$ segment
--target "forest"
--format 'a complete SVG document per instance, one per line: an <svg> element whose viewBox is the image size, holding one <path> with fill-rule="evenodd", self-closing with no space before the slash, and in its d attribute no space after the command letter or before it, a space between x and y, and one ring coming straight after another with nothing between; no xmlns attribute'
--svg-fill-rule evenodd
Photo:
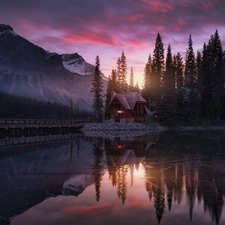
<svg viewBox="0 0 225 225"><path fill-rule="evenodd" d="M154 112L155 117L160 124L167 126L185 126L208 125L222 125L225 118L225 94L224 90L225 76L225 55L222 48L222 44L217 29L209 39L208 43L204 43L201 51L194 52L192 38L190 34L184 60L180 52L176 54L172 54L172 48L169 43L165 57L164 55L164 45L160 34L158 32L155 42L155 46L153 55L149 54L148 60L144 69L144 84L141 93L147 103L148 108ZM126 58L123 51L122 56L118 58L116 71L113 69L109 78L108 87L106 95L106 109L111 97L111 91L122 92L139 90L138 86L133 84L133 70L131 67L130 80L129 85L126 80L127 69Z"/></svg>
<svg viewBox="0 0 225 225"><path fill-rule="evenodd" d="M62 105L60 104L41 101L34 99L29 98L20 96L16 96L8 93L0 92L0 118L9 118L32 119L54 119L69 120L73 119L78 120L87 120L87 118L91 118L91 112L84 110L80 110L79 103L73 104L72 100L70 100L70 106Z"/></svg>

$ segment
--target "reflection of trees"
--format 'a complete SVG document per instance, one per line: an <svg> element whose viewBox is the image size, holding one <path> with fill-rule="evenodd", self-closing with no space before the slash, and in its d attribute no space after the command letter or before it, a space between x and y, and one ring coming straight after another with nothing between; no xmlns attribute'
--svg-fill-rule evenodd
<svg viewBox="0 0 225 225"><path fill-rule="evenodd" d="M163 168L161 168L161 165L155 165L151 167L149 167L145 166L145 171L146 179L145 186L146 184L146 189L148 193L150 201L153 199L155 210L156 208L156 215L159 225L161 221L164 213L165 203L165 194L163 186L164 186L162 182L163 182L163 178L164 174L163 172Z"/></svg>
<svg viewBox="0 0 225 225"><path fill-rule="evenodd" d="M94 160L94 164L92 165L94 178L95 182L96 198L97 201L101 200L100 199L100 192L101 182L102 172L101 174L103 167L103 150L101 149L99 144L94 144L93 150Z"/></svg>
<svg viewBox="0 0 225 225"><path fill-rule="evenodd" d="M224 135L213 132L170 132L160 133L157 139L155 136L153 141L149 140L153 143L146 149L146 139L136 139L122 140L118 138L115 140L106 140L106 146L107 164L112 185L117 187L118 191L118 195L123 203L126 199L127 187L127 179L126 181L127 172L130 168L131 182L131 187L133 183L133 174L134 168L138 170L139 163L134 164L124 167L124 165L116 165L116 161L128 147L135 147L135 154L141 157L147 157L144 163L145 173L145 187L150 200L154 205L158 222L160 223L163 217L165 207L168 207L168 211L172 211L175 204L180 205L183 199L183 195L186 191L188 210L190 221L194 218L194 213L196 201L203 202L205 212L209 214L212 220L215 224L219 224L223 208L223 199L225 196L225 182L223 169L224 159L224 154L223 150L225 143ZM221 167L218 167L217 161L221 162ZM134 144L135 141L139 143Z"/></svg>
<svg viewBox="0 0 225 225"><path fill-rule="evenodd" d="M126 177L127 173L127 169L124 165L119 167L118 166L117 175L117 189L118 187L117 194L120 199L121 199L123 204L125 203L127 190L127 186Z"/></svg>
<svg viewBox="0 0 225 225"><path fill-rule="evenodd" d="M189 209L190 222L192 220L196 198L199 202L203 201L204 205L204 210L209 213L213 222L217 223L218 225L222 214L224 193L225 187L224 174L216 170L217 167L215 163L205 162L201 159L198 160L194 159L184 160L179 163L173 163L169 158L165 157L160 163L156 164L154 160L144 164L145 168L145 184L150 200L153 200L156 211L157 219L159 223L162 219L164 211L165 198L167 197L168 209L171 212L173 201L180 204L182 200L182 189L186 190ZM175 161L177 156L173 154Z"/></svg>

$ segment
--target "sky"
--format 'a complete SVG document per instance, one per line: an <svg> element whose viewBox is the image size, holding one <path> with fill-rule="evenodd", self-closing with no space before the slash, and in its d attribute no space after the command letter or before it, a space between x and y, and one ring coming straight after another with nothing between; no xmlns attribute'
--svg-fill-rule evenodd
<svg viewBox="0 0 225 225"><path fill-rule="evenodd" d="M149 54L153 54L156 36L159 31L164 44L165 56L169 42L171 45L173 54L180 52L184 57L187 46L189 35L192 35L193 44L195 52L202 49L203 43L208 41L211 35L214 34L217 28L224 48L225 48L225 1L223 0L0 0L0 23L7 24L13 27L15 32L37 45L51 52L56 52L60 54L67 53L78 53L88 62L94 65L96 56L99 55L100 59L101 71L107 76L110 74L112 69L116 69L116 62L124 50L127 61L128 70L127 81L129 82L130 71L132 66L134 71L134 79L141 86L143 80L144 68L148 58Z"/></svg>

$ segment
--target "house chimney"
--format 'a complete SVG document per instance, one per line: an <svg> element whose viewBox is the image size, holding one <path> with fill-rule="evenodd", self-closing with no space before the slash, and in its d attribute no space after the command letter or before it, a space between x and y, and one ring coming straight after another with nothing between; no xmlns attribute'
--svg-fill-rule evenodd
<svg viewBox="0 0 225 225"><path fill-rule="evenodd" d="M111 91L111 99L113 99L116 94L116 92L115 91Z"/></svg>

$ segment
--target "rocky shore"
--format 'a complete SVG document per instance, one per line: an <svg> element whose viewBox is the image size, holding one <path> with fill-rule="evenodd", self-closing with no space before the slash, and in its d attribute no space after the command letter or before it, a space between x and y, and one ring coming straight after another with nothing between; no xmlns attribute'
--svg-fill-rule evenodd
<svg viewBox="0 0 225 225"><path fill-rule="evenodd" d="M109 122L106 122L102 123L86 123L82 129L82 131L85 135L90 136L102 136L106 137L117 136L138 136L143 135L154 132L159 132L163 130L162 126L156 125L148 125L140 123L121 123Z"/></svg>

